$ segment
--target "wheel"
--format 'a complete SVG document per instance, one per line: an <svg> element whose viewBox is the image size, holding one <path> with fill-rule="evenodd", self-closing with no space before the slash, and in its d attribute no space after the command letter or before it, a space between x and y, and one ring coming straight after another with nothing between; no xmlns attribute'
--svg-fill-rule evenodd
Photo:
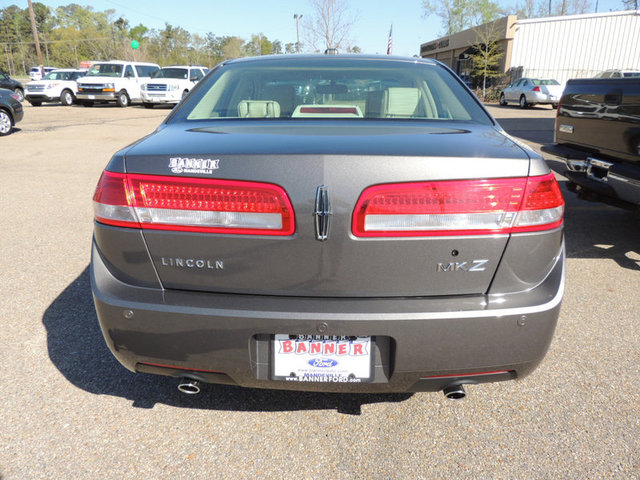
<svg viewBox="0 0 640 480"><path fill-rule="evenodd" d="M121 107L125 107L129 106L130 100L126 92L126 91L123 90L118 93L116 97L116 103Z"/></svg>
<svg viewBox="0 0 640 480"><path fill-rule="evenodd" d="M152 103L147 102L143 102L143 106L148 109L152 109L154 106L154 104Z"/></svg>
<svg viewBox="0 0 640 480"><path fill-rule="evenodd" d="M65 106L69 106L73 104L74 100L74 96L72 92L66 89L61 92L60 99L61 104Z"/></svg>
<svg viewBox="0 0 640 480"><path fill-rule="evenodd" d="M84 101L80 102L84 107L93 107L94 103L93 101Z"/></svg>
<svg viewBox="0 0 640 480"><path fill-rule="evenodd" d="M558 103L553 103L551 104L552 108L553 109L557 109L558 107Z"/></svg>
<svg viewBox="0 0 640 480"><path fill-rule="evenodd" d="M500 96L499 101L500 105L505 106L507 105L507 102L505 98L504 93L501 93Z"/></svg>
<svg viewBox="0 0 640 480"><path fill-rule="evenodd" d="M14 91L14 95L15 93L18 97L17 100L21 102L24 100L24 94L23 90L19 88L15 88Z"/></svg>
<svg viewBox="0 0 640 480"><path fill-rule="evenodd" d="M42 102L39 100L29 100L29 102L32 106L36 107L41 106Z"/></svg>
<svg viewBox="0 0 640 480"><path fill-rule="evenodd" d="M0 109L0 136L4 136L10 134L12 130L13 126L13 121L10 115L4 110Z"/></svg>
<svg viewBox="0 0 640 480"><path fill-rule="evenodd" d="M528 105L526 101L526 97L523 95L522 94L519 100L519 104L520 108L524 109L527 108Z"/></svg>

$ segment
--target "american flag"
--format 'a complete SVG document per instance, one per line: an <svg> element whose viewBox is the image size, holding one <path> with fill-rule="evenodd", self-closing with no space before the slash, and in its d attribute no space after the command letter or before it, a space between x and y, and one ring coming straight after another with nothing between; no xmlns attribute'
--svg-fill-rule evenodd
<svg viewBox="0 0 640 480"><path fill-rule="evenodd" d="M387 55L392 55L392 24L389 33L387 51Z"/></svg>

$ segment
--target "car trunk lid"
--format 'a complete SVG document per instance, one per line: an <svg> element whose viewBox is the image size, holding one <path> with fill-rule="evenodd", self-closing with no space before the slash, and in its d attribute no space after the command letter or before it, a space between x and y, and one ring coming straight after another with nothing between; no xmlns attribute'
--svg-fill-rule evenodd
<svg viewBox="0 0 640 480"><path fill-rule="evenodd" d="M187 232L144 229L144 238L164 288L269 295L374 297L461 294L479 294L487 291L508 240L509 234L363 237L353 234L354 210L363 191L375 185L472 179L527 177L530 160L525 151L494 127L451 123L417 128L401 122L369 126L350 124L348 136L340 122L288 123L261 123L258 129L250 122L228 122L214 128L206 127L187 130L172 126L137 144L126 152L126 172L137 174L204 178L272 184L285 190L296 220L293 235L229 234L214 232Z"/></svg>

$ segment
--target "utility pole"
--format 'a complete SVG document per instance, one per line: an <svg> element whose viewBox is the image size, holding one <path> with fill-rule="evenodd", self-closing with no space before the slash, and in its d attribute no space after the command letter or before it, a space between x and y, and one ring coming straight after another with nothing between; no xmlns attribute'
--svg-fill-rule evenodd
<svg viewBox="0 0 640 480"><path fill-rule="evenodd" d="M39 42L37 27L34 13L33 9L32 0L28 0L28 4L31 23L34 39L36 50L37 55L42 77L45 75L44 71L43 60Z"/></svg>
<svg viewBox="0 0 640 480"><path fill-rule="evenodd" d="M296 44L296 53L300 53L300 46L299 27L299 20L304 16L301 14L294 14L294 19L296 22L297 41Z"/></svg>

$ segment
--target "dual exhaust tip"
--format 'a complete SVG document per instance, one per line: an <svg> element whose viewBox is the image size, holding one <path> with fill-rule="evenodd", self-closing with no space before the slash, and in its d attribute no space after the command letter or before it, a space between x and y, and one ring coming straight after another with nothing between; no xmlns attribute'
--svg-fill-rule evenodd
<svg viewBox="0 0 640 480"><path fill-rule="evenodd" d="M178 390L183 393L189 395L196 395L200 393L201 389L201 381L189 378L182 378L178 385ZM466 396L466 392L462 384L452 384L447 386L443 389L443 393L446 398L453 400L463 400Z"/></svg>

